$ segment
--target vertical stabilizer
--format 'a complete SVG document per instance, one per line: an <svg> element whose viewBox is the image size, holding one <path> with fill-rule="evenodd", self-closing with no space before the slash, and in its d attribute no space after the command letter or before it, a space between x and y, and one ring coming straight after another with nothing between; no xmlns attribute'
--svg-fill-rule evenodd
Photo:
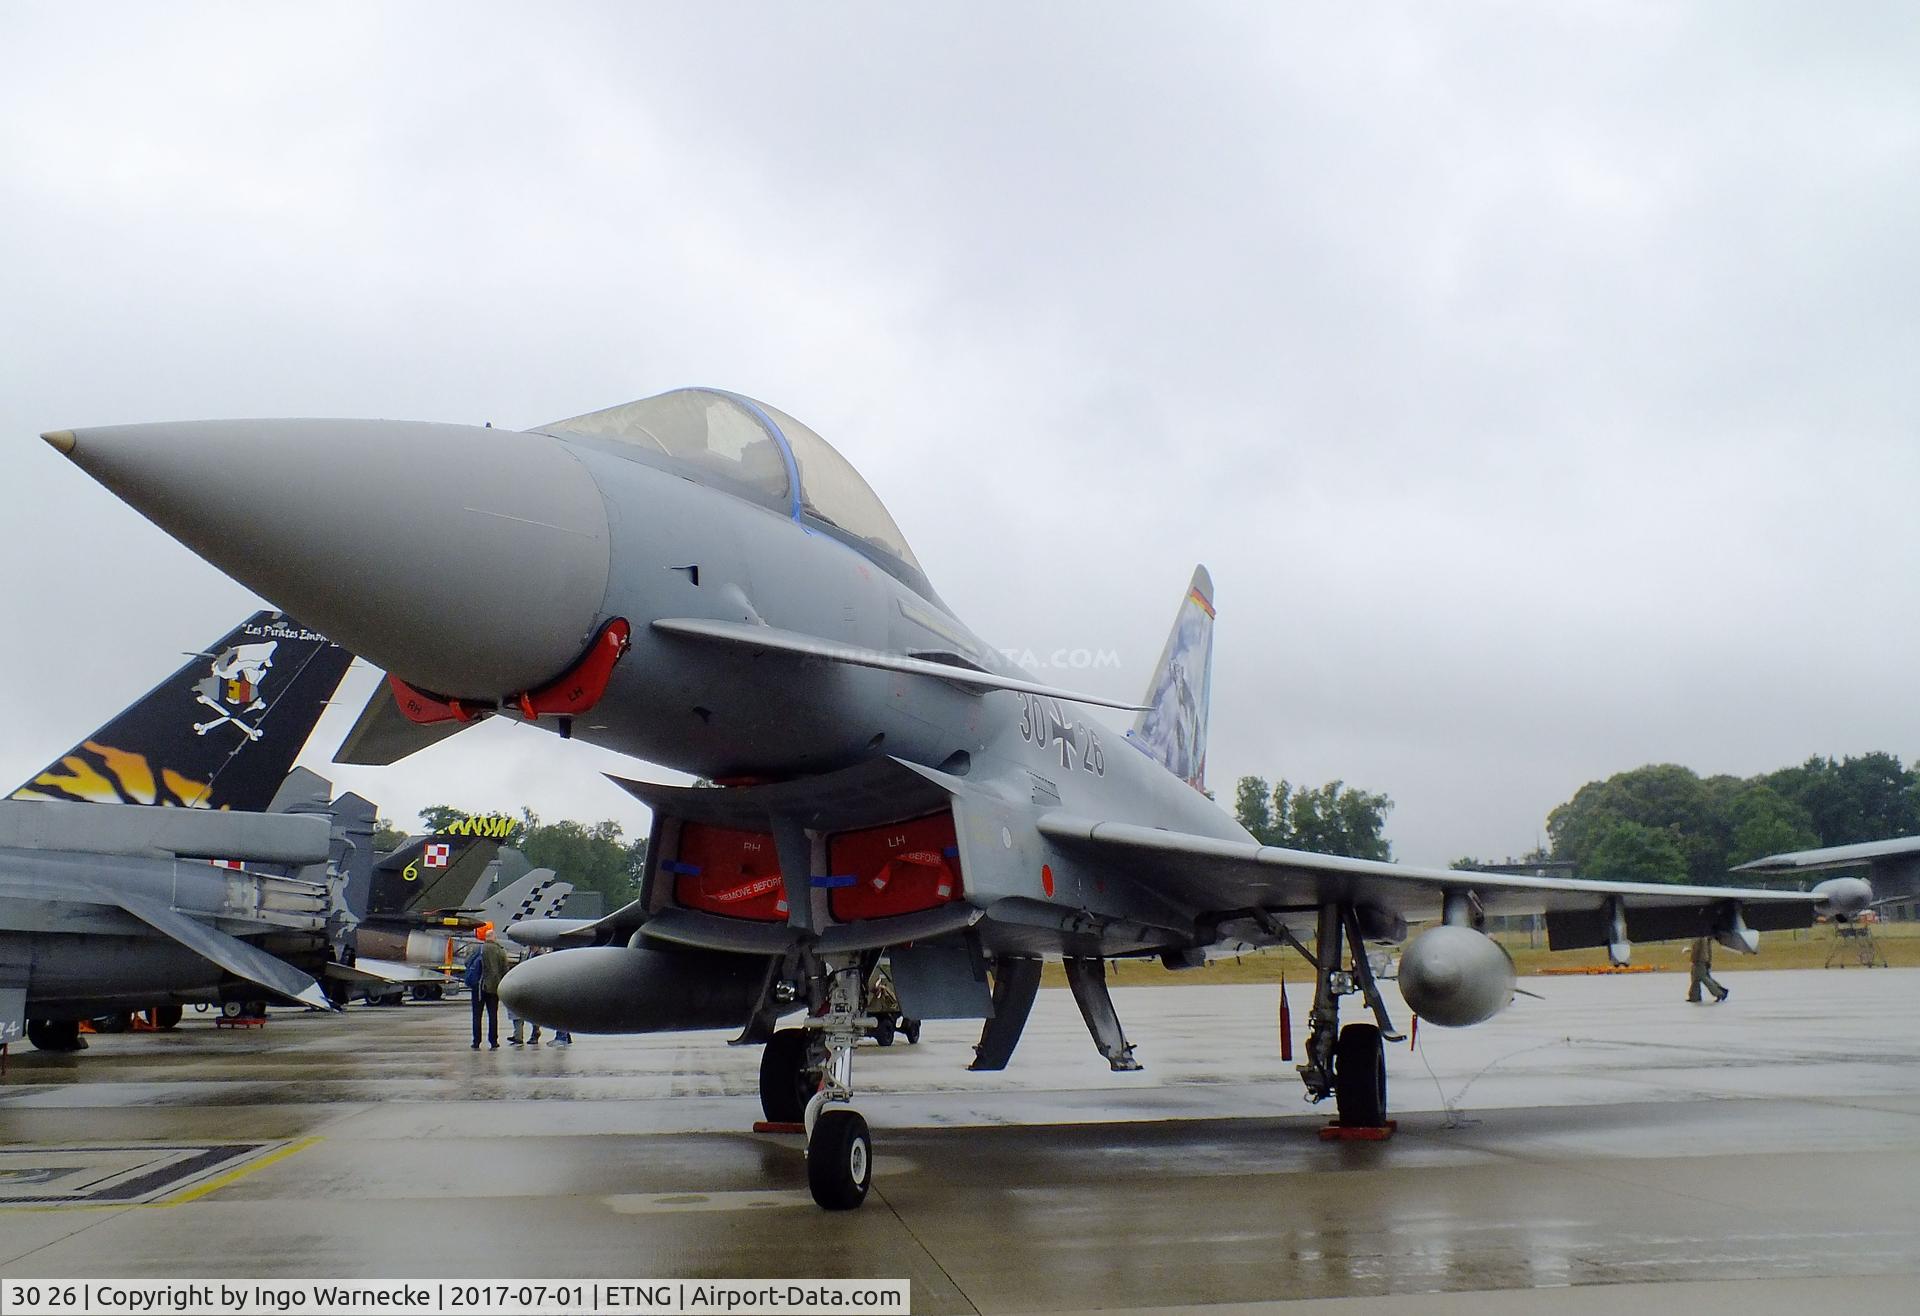
<svg viewBox="0 0 1920 1316"><path fill-rule="evenodd" d="M1204 781L1215 608L1210 577L1204 566L1197 566L1143 701L1147 705L1127 735L1131 742L1197 790L1205 790Z"/></svg>
<svg viewBox="0 0 1920 1316"><path fill-rule="evenodd" d="M265 812L353 659L351 653L277 612L259 611L91 735L19 787L11 798L178 806Z"/></svg>
<svg viewBox="0 0 1920 1316"><path fill-rule="evenodd" d="M408 839L401 847L379 859L374 868L367 912L372 917L424 916L463 908L462 900L472 891L519 822L501 815L473 815L452 824L445 832Z"/></svg>
<svg viewBox="0 0 1920 1316"><path fill-rule="evenodd" d="M540 868L533 870L494 894L480 908L477 915L482 921L493 923L496 928L507 927L524 919L546 919L556 916L573 889L573 884L558 879L553 869Z"/></svg>

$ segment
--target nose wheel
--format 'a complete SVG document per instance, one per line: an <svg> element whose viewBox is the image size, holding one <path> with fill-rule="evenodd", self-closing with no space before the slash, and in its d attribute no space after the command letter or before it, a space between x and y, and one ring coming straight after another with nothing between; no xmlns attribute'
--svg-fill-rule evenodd
<svg viewBox="0 0 1920 1316"><path fill-rule="evenodd" d="M824 1109L818 1114L807 1142L806 1160L809 1188L816 1203L827 1210L850 1210L862 1205L872 1182L872 1145L867 1123L857 1111L837 1106Z"/></svg>

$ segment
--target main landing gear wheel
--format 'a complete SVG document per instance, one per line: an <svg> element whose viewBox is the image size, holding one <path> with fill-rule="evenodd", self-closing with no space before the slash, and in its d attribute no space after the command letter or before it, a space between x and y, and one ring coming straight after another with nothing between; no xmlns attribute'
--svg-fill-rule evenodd
<svg viewBox="0 0 1920 1316"><path fill-rule="evenodd" d="M177 1028L183 1017L183 1008L178 1002L152 1008L148 1013L153 1026L160 1030L171 1030Z"/></svg>
<svg viewBox="0 0 1920 1316"><path fill-rule="evenodd" d="M86 1048L86 1044L79 1032L79 1020L45 1020L28 1020L26 1028L28 1040L38 1050L59 1053L77 1052Z"/></svg>
<svg viewBox="0 0 1920 1316"><path fill-rule="evenodd" d="M1386 1123L1386 1071L1381 1030L1374 1024L1354 1023L1344 1026L1338 1037L1334 1066L1334 1092L1339 1122L1342 1126L1378 1128Z"/></svg>
<svg viewBox="0 0 1920 1316"><path fill-rule="evenodd" d="M806 1156L809 1187L816 1203L827 1210L849 1210L861 1206L870 1187L872 1174L872 1143L865 1119L856 1111L842 1107L832 1107L820 1112L808 1141Z"/></svg>
<svg viewBox="0 0 1920 1316"><path fill-rule="evenodd" d="M803 1120L806 1104L818 1087L817 1075L809 1066L811 1041L807 1031L798 1027L777 1030L763 1048L760 1070L760 1096L765 1119L771 1123L796 1124Z"/></svg>

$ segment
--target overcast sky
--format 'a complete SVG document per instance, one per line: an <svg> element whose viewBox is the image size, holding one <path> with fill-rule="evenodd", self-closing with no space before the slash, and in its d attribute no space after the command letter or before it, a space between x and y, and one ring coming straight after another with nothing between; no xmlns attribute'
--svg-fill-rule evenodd
<svg viewBox="0 0 1920 1316"><path fill-rule="evenodd" d="M1227 798L1239 774L1348 782L1390 794L1396 857L1429 864L1531 848L1550 809L1587 781L1654 760L1746 775L1824 753L1918 752L1920 386L1920 11L1908 4L1808 5L757 5L7 6L0 10L0 516L9 580L0 614L0 790L36 770L256 604L36 440L44 428L226 416L372 416L528 425L695 383L759 396L816 427L867 474L949 604L996 645L1113 650L1120 665L1062 681L1127 696L1143 690L1193 563L1211 567L1219 600L1209 781ZM524 727L485 726L388 770L326 764L374 679L357 671L303 759L402 818L434 801L646 822L597 772L638 766Z"/></svg>

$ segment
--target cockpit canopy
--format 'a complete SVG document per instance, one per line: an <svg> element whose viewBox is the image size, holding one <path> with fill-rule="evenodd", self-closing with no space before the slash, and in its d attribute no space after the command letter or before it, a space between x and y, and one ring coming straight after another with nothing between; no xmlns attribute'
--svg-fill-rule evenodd
<svg viewBox="0 0 1920 1316"><path fill-rule="evenodd" d="M538 432L611 440L623 446L623 453L831 531L922 592L928 592L919 564L891 516L854 467L813 430L777 409L739 395L691 387L537 427Z"/></svg>

